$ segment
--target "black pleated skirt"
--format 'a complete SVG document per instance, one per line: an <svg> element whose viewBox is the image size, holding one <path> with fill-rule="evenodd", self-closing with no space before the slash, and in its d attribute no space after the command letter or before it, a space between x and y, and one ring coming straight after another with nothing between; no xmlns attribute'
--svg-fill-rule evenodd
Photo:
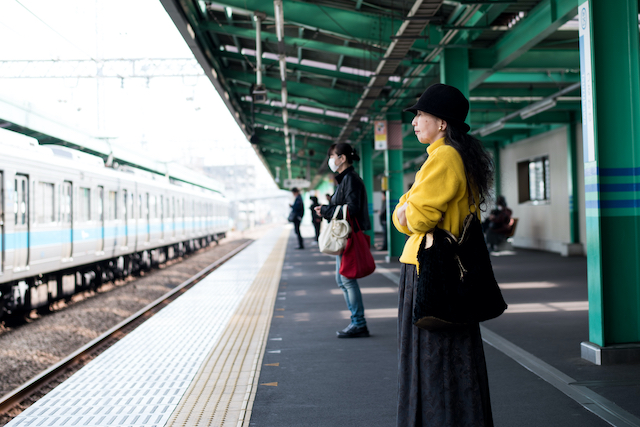
<svg viewBox="0 0 640 427"><path fill-rule="evenodd" d="M442 331L428 331L415 327L412 322L414 287L417 282L416 265L402 264L399 288L398 343L399 370L398 377L398 408L397 427L486 427L493 426L486 363L478 324L468 325Z"/></svg>

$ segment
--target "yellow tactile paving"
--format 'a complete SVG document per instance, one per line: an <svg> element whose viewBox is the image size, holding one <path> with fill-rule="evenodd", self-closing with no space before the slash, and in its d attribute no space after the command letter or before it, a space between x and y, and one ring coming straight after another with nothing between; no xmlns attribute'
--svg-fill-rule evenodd
<svg viewBox="0 0 640 427"><path fill-rule="evenodd" d="M287 242L291 230L286 229L279 238L272 251L240 305L235 312L222 336L199 371L166 425L191 427L206 426L219 426L248 427L264 352L277 294Z"/></svg>

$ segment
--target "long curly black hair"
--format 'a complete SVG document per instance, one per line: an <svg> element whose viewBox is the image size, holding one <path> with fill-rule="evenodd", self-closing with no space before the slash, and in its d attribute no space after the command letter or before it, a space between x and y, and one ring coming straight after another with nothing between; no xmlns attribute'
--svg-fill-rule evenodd
<svg viewBox="0 0 640 427"><path fill-rule="evenodd" d="M492 158L483 146L480 140L464 131L458 127L449 125L446 129L445 143L455 148L461 157L470 186L478 191L480 200L476 202L481 210L486 209L487 201L489 198L494 179L494 164Z"/></svg>

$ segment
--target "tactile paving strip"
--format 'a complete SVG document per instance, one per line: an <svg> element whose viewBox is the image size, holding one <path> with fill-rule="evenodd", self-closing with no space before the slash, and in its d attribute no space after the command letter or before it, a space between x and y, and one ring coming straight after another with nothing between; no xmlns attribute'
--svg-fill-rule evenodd
<svg viewBox="0 0 640 427"><path fill-rule="evenodd" d="M250 415L256 390L263 355L280 279L288 235L287 232L278 243L258 274L254 282L231 319L225 331L171 417L167 426L202 427L208 426L225 427L236 427L249 426Z"/></svg>
<svg viewBox="0 0 640 427"><path fill-rule="evenodd" d="M265 280L263 268L274 263L279 254L281 268L286 240L291 230L275 229L234 257L154 316L11 421L7 426L141 426L164 427L206 359L221 359L215 354L228 354L219 347L226 347L230 341L227 337L238 321L256 316L251 314L251 307L242 299L256 299L253 283ZM243 351L260 349L252 361L261 356L268 322L258 336L258 343L245 342ZM244 384L236 422L242 417L242 403L247 409L247 391L254 382L252 378ZM214 374L207 386L214 387L218 382ZM235 359L242 360L243 356L236 355Z"/></svg>

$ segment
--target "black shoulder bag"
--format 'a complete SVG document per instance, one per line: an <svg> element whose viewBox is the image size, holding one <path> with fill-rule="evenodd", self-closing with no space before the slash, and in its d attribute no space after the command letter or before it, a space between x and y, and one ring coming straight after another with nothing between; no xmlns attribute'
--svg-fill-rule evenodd
<svg viewBox="0 0 640 427"><path fill-rule="evenodd" d="M419 271L414 300L413 315L414 326L428 330L436 330L458 325L476 323L497 317L503 313L507 307L495 278L480 222L475 213L470 212L464 220L462 232L459 239L447 231L437 227L423 238L418 253Z"/></svg>

